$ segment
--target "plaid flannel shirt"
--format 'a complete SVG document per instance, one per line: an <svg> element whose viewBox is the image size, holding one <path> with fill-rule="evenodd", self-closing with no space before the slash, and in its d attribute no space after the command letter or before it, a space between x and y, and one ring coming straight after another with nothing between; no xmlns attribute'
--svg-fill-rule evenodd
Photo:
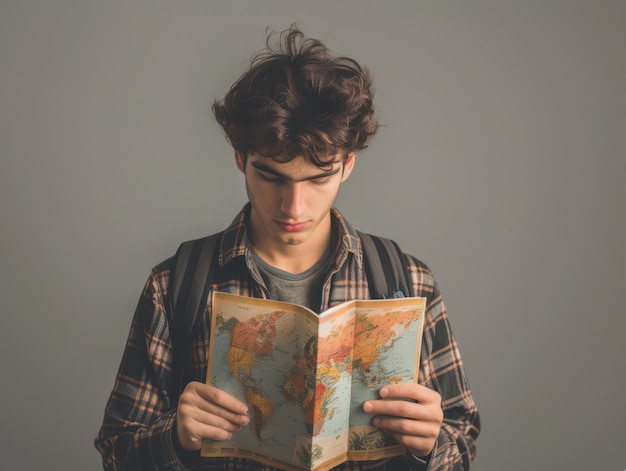
<svg viewBox="0 0 626 471"><path fill-rule="evenodd" d="M211 314L211 296L209 292L205 321L188 351L182 378L174 376L172 346L167 311L169 305L168 284L173 257L153 268L143 291L134 316L125 350L112 392L106 406L103 423L95 441L95 446L102 455L104 468L108 470L240 470L273 471L271 467L239 458L215 459L202 458L181 448L176 439L176 408L178 388L192 380L206 381L208 334L206 320ZM406 255L415 295L427 298L420 367L418 382L441 393L444 418L440 433L427 465L427 470L467 470L476 452L475 442L480 430L479 415L468 384L457 344L452 334L441 294L430 270L416 258ZM218 290L253 297L268 297L267 290L246 246L246 225L249 209L248 204L224 233L219 249L212 287ZM368 284L364 272L361 243L357 234L339 212L333 208L332 215L338 234L335 260L323 287L323 310L347 300L370 298ZM408 456L365 462L345 462L335 470L418 470L426 468Z"/></svg>

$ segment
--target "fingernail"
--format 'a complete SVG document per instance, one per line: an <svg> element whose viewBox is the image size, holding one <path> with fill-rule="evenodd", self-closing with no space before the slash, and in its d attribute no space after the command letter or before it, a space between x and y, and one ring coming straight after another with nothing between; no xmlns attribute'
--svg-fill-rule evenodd
<svg viewBox="0 0 626 471"><path fill-rule="evenodd" d="M363 410L367 413L371 412L373 408L373 407L370 402L365 402L363 406Z"/></svg>
<svg viewBox="0 0 626 471"><path fill-rule="evenodd" d="M380 392L379 393L382 398L384 398L388 396L389 395L389 391L388 388L384 387L380 390Z"/></svg>

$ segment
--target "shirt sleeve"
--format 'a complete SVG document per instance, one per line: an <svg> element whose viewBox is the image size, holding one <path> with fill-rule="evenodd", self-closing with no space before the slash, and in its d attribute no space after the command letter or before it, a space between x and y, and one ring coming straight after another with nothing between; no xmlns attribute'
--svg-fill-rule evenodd
<svg viewBox="0 0 626 471"><path fill-rule="evenodd" d="M427 298L422 347L420 358L421 364L419 382L441 394L444 417L439 436L430 457L427 470L432 471L454 470L465 471L470 470L470 464L476 453L476 442L480 429L480 417L470 389L457 343L452 333L446 309L439 288L427 266L409 256L409 264L416 293Z"/></svg>
<svg viewBox="0 0 626 471"><path fill-rule="evenodd" d="M174 384L173 377L172 349L163 293L167 291L167 276L154 269L145 286L135 312L126 346L113 389L108 400L101 428L95 440L95 446L102 455L104 468L108 471L147 469L180 470L187 469L176 450L180 447L174 439L175 431L176 409L171 399L176 392L167 390Z"/></svg>

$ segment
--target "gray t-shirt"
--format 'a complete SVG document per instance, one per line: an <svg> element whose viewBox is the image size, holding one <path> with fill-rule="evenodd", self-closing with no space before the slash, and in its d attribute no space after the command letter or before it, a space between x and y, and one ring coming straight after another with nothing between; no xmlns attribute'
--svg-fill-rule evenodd
<svg viewBox="0 0 626 471"><path fill-rule="evenodd" d="M257 267L269 291L271 299L288 302L305 306L318 314L321 310L322 294L322 289L326 274L330 268L332 260L331 244L317 263L303 273L294 274L275 268L264 261L254 250L251 244L249 244L253 260Z"/></svg>

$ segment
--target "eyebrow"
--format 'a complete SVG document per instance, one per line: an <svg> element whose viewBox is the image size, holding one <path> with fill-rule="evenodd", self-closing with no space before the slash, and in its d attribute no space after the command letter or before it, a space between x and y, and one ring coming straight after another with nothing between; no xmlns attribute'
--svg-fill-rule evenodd
<svg viewBox="0 0 626 471"><path fill-rule="evenodd" d="M260 162L251 162L252 166L259 171L270 174L276 177L286 181L298 182L314 180L331 176L336 174L341 171L342 167L340 166L332 170L326 171L318 174L303 178L299 179L294 179L276 170L271 167L264 164Z"/></svg>

